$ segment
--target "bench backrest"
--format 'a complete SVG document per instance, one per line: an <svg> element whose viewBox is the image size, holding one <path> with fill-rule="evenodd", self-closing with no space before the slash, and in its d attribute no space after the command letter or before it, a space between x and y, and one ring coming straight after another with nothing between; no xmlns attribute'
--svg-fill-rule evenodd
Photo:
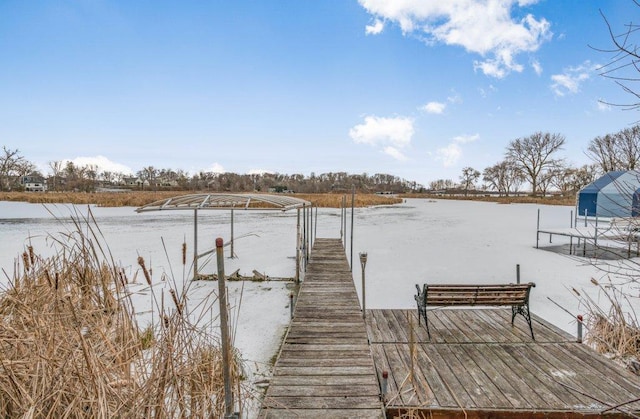
<svg viewBox="0 0 640 419"><path fill-rule="evenodd" d="M499 306L516 306L528 304L530 290L535 284L530 282L525 284L462 285L442 284L424 285L423 291L420 296L424 299L424 305L449 306L469 306L476 305Z"/></svg>

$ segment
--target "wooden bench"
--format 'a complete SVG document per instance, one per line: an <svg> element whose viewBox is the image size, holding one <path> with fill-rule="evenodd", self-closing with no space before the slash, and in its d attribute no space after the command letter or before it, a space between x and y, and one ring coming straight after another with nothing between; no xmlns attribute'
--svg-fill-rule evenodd
<svg viewBox="0 0 640 419"><path fill-rule="evenodd" d="M429 338L430 334L427 316L427 306L512 306L512 326L516 315L521 314L528 323L533 341L535 340L533 332L529 307L529 297L531 288L536 285L531 282L524 284L465 285L447 284L424 284L422 288L416 283L417 293L415 297L418 309L418 318L420 324L420 316L424 319Z"/></svg>

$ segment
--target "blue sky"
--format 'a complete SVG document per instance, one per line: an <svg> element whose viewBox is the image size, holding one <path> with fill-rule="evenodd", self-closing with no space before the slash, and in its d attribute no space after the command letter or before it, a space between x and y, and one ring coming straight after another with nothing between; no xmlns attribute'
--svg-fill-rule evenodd
<svg viewBox="0 0 640 419"><path fill-rule="evenodd" d="M611 57L591 47L612 47L600 9L618 31L631 21L640 21L640 9L630 0L458 0L204 1L0 0L0 145L15 149L46 172L49 161L71 160L79 164L98 163L102 169L132 173L146 167L245 173L260 171L304 174L343 171L351 173L390 173L425 185L439 178L458 180L464 166L481 170L502 160L509 141L540 131L564 134L567 143L560 156L576 166L590 162L583 153L592 138L619 131L640 120L637 112L604 105L600 102L629 103L635 99L597 72Z"/></svg>

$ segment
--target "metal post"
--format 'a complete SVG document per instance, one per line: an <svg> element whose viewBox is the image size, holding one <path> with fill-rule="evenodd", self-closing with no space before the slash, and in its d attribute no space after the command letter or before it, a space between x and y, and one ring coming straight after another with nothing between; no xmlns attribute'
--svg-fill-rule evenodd
<svg viewBox="0 0 640 419"><path fill-rule="evenodd" d="M386 400L386 397L388 385L388 371L384 370L382 374L381 393L381 397L383 402L387 401Z"/></svg>
<svg viewBox="0 0 640 419"><path fill-rule="evenodd" d="M232 206L231 213L231 229L230 248L230 258L234 258L234 210Z"/></svg>
<svg viewBox="0 0 640 419"><path fill-rule="evenodd" d="M344 213L344 195L341 200L340 211L341 216L340 221L340 237L342 242L343 240L343 248L344 246L344 236L343 227L344 221L343 223Z"/></svg>
<svg viewBox="0 0 640 419"><path fill-rule="evenodd" d="M517 284L519 284L521 283L520 270L520 264L517 264L516 267L516 276Z"/></svg>
<svg viewBox="0 0 640 419"><path fill-rule="evenodd" d="M294 294L292 293L290 293L290 318L293 319L294 315Z"/></svg>
<svg viewBox="0 0 640 419"><path fill-rule="evenodd" d="M355 195L355 185L352 185L352 189L351 210L351 221L350 244L350 260L351 272L353 272L353 249L354 227L354 217Z"/></svg>
<svg viewBox="0 0 640 419"><path fill-rule="evenodd" d="M573 214L573 210L571 210L570 217L570 228L573 228L573 222L574 218Z"/></svg>
<svg viewBox="0 0 640 419"><path fill-rule="evenodd" d="M538 207L537 214L537 227L536 244L536 248L539 248L539 241L540 223L540 210Z"/></svg>
<svg viewBox="0 0 640 419"><path fill-rule="evenodd" d="M578 315L577 318L577 341L578 343L582 343L583 339L583 317L582 315Z"/></svg>
<svg viewBox="0 0 640 419"><path fill-rule="evenodd" d="M218 278L218 294L220 309L220 322L222 346L222 352L223 374L225 398L225 417L230 417L233 413L233 396L231 382L230 348L229 347L230 341L229 336L228 321L227 302L225 276L224 269L223 238L217 238L215 242L216 246Z"/></svg>
<svg viewBox="0 0 640 419"><path fill-rule="evenodd" d="M584 214L584 227L587 227L587 219L588 211L585 207Z"/></svg>
<svg viewBox="0 0 640 419"><path fill-rule="evenodd" d="M296 273L295 277L296 279L296 283L300 283L300 210L301 209L297 208L297 217L296 250Z"/></svg>
<svg viewBox="0 0 640 419"><path fill-rule="evenodd" d="M301 216L302 218L301 244L303 264L303 269L306 273L307 262L306 251L306 208L303 204Z"/></svg>
<svg viewBox="0 0 640 419"><path fill-rule="evenodd" d="M366 290L365 283L365 269L367 261L367 253L365 252L363 253L359 253L359 255L362 271L362 314L363 320L366 316L366 297L365 288Z"/></svg>
<svg viewBox="0 0 640 419"><path fill-rule="evenodd" d="M309 231L309 246L312 247L313 245L313 204L311 204L309 216L309 221L310 219L309 226L310 226Z"/></svg>
<svg viewBox="0 0 640 419"><path fill-rule="evenodd" d="M198 274L198 249L197 245L198 237L197 231L198 233L198 224L197 226L198 218L197 214L198 212L198 208L194 209L194 257L193 262L194 268L193 266L194 272L194 280L197 280Z"/></svg>

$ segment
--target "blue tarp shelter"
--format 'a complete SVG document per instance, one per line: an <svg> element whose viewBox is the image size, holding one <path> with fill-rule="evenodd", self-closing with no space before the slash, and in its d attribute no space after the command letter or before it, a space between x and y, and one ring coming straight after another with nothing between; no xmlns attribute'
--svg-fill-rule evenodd
<svg viewBox="0 0 640 419"><path fill-rule="evenodd" d="M600 217L635 217L640 216L640 171L612 171L599 178L579 191L577 198L577 208L579 216Z"/></svg>

